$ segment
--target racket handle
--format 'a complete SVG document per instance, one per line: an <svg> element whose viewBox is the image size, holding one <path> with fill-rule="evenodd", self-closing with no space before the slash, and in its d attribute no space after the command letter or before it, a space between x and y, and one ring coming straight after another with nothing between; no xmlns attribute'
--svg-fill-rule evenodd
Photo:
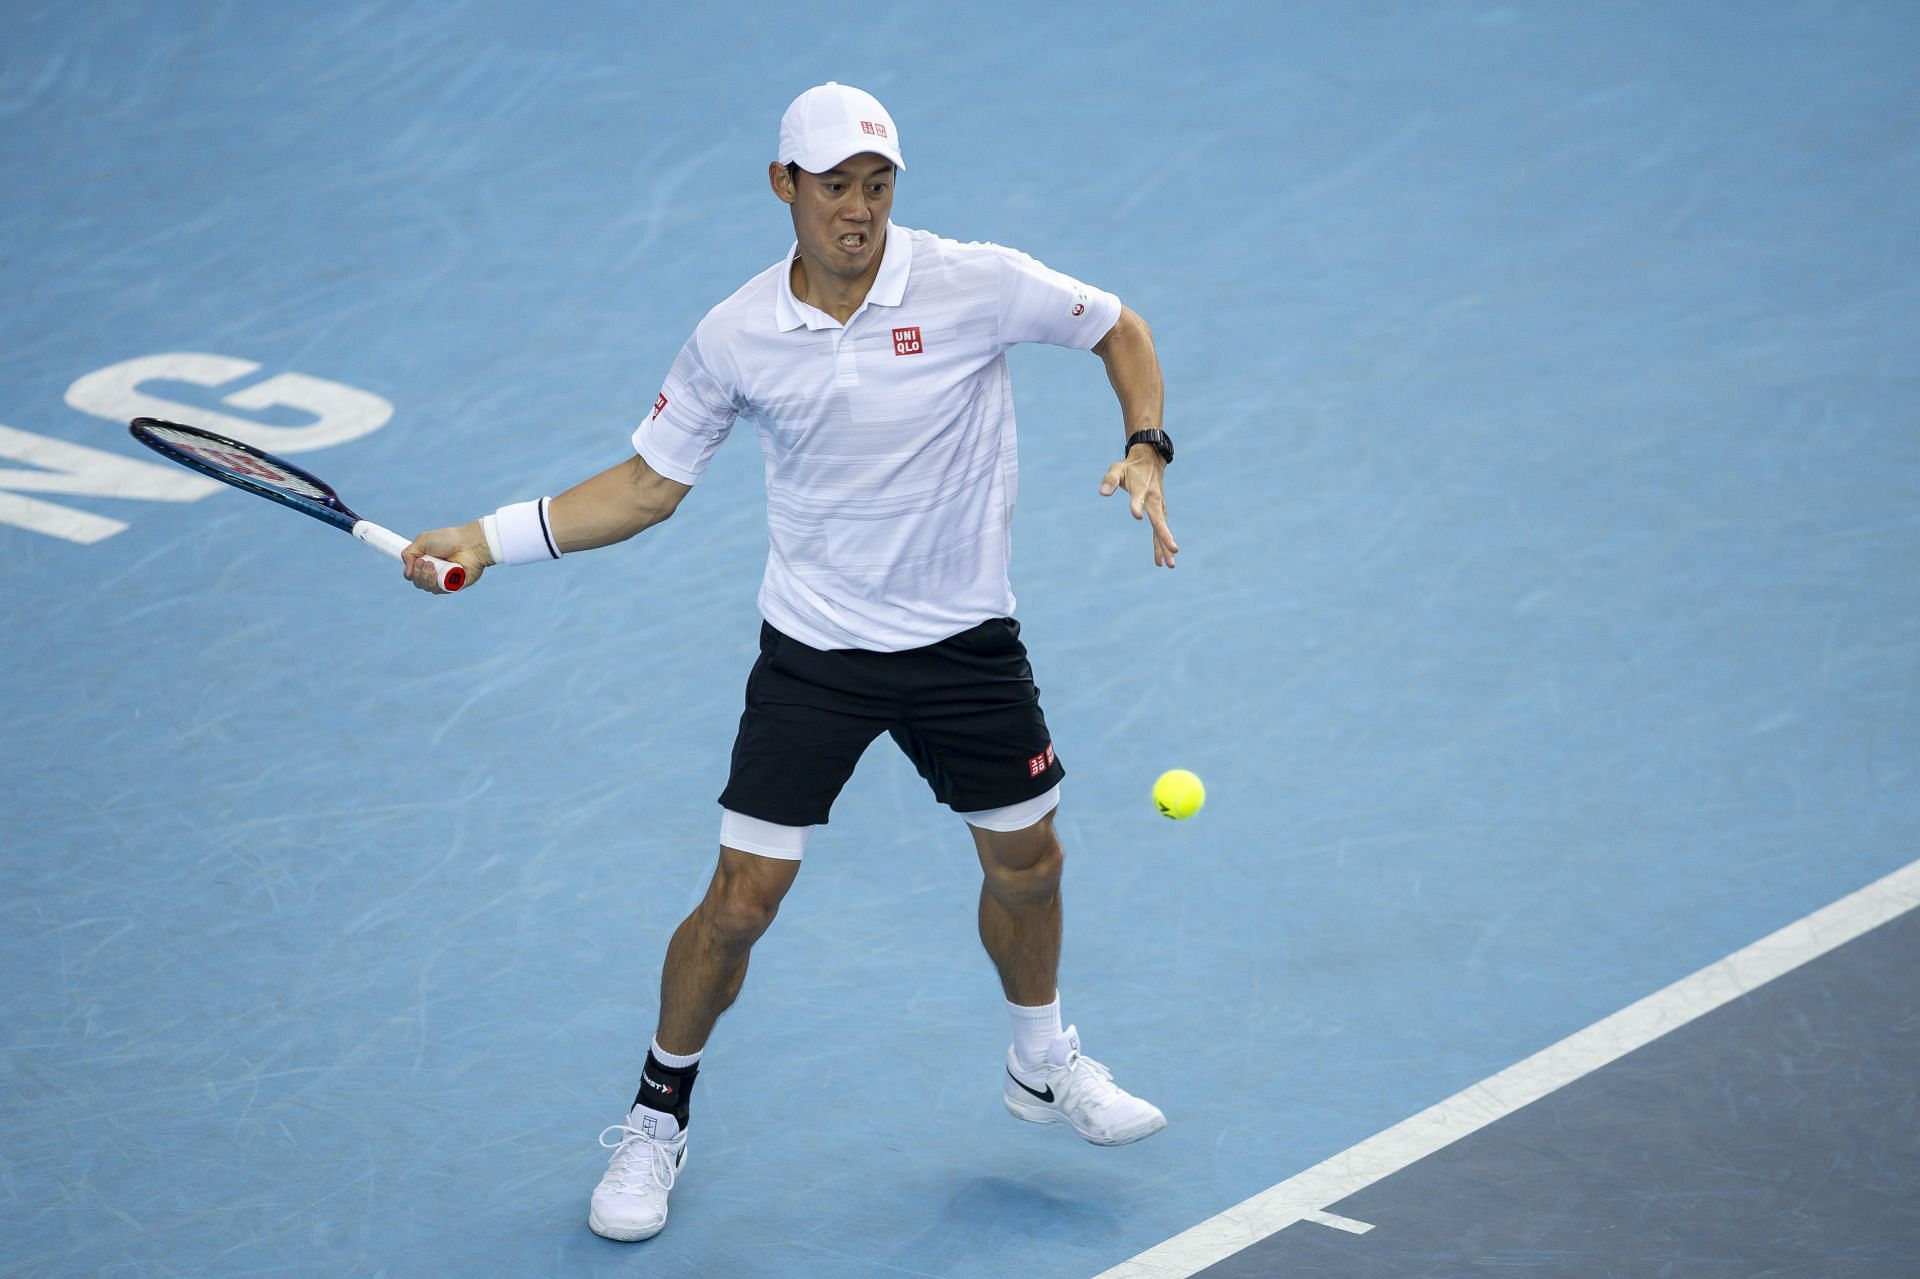
<svg viewBox="0 0 1920 1279"><path fill-rule="evenodd" d="M365 520L359 520L350 531L352 535L395 559L401 559L410 541L384 527ZM465 584L466 570L460 565L431 556L424 556L425 561L434 568L438 585L446 592L458 591Z"/></svg>

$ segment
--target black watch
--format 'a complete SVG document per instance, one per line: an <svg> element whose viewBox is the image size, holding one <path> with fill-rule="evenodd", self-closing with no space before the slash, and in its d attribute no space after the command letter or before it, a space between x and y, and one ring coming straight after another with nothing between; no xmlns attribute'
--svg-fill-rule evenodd
<svg viewBox="0 0 1920 1279"><path fill-rule="evenodd" d="M1128 437L1125 451L1130 452L1131 448L1138 444L1149 444L1162 456L1163 463L1170 463L1174 456L1174 447L1170 438L1163 429L1147 429L1135 432Z"/></svg>

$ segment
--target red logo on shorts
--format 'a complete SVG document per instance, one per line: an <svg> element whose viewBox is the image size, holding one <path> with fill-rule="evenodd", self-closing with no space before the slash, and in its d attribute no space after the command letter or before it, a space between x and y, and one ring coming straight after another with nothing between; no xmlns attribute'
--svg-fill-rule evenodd
<svg viewBox="0 0 1920 1279"><path fill-rule="evenodd" d="M1044 774L1055 761L1055 753L1054 748L1050 742L1045 748L1044 752L1031 758L1028 763L1030 777L1038 777Z"/></svg>
<svg viewBox="0 0 1920 1279"><path fill-rule="evenodd" d="M923 349L921 332L918 326L892 329L895 356L901 356L922 353Z"/></svg>
<svg viewBox="0 0 1920 1279"><path fill-rule="evenodd" d="M657 398L650 420L656 419L668 404L668 400L663 391Z"/></svg>

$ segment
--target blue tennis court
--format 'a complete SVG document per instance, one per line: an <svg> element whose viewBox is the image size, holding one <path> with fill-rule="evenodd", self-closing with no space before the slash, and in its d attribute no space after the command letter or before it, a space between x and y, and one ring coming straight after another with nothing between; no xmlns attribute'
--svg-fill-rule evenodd
<svg viewBox="0 0 1920 1279"><path fill-rule="evenodd" d="M1920 813L1920 11L1905 3L1410 3L897 7L452 3L53 5L11 4L0 59L0 1176L0 1273L25 1276L648 1275L797 1279L1561 1275L1908 1277L1920 1271L1916 885ZM1111 1151L1009 1120L998 1099L1007 1017L974 930L979 870L966 832L890 745L864 757L703 1060L686 1173L659 1238L623 1247L588 1232L585 1206L647 1049L665 940L707 885L768 540L757 444L734 438L672 521L621 547L494 573L464 596L431 600L349 538L161 463L125 433L142 413L239 431L326 477L361 513L408 534L564 488L620 458L702 313L788 250L792 227L764 177L788 99L828 78L870 88L900 124L899 225L1010 245L1118 295L1154 325L1180 457L1167 473L1180 568L1156 573L1146 531L1096 490L1119 436L1099 361L1035 346L1012 356L1022 449L1013 587L1067 778L1064 1013L1123 1082L1168 1112L1163 1134ZM1699 973L1735 983L1607 1055L1553 1050ZM1147 791L1172 766L1206 779L1205 811L1165 822ZM1458 1141L1410 1137L1451 1098L1497 1095ZM1785 929L1799 948L1755 984L1735 958ZM1548 1053L1529 1100L1490 1084Z"/></svg>

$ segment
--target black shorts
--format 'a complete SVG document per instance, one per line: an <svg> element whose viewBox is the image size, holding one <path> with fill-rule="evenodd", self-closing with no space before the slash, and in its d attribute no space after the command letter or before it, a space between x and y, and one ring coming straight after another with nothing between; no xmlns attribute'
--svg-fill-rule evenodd
<svg viewBox="0 0 1920 1279"><path fill-rule="evenodd" d="M1053 749L1017 620L998 617L930 646L897 652L816 650L763 623L760 655L746 683L746 705L733 751L729 781L719 801L726 809L767 822L792 826L825 824L832 804L868 745L883 731L889 732L930 785L936 798L959 812L995 809L1038 797L1066 775Z"/></svg>

